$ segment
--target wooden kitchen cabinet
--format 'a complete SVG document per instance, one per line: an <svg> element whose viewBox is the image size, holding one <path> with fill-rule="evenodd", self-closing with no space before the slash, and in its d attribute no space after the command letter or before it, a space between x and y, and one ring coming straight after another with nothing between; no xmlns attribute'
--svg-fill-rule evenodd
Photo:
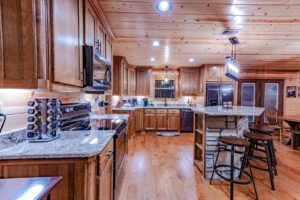
<svg viewBox="0 0 300 200"><path fill-rule="evenodd" d="M180 110L178 109L169 109L168 112L168 130L170 130L179 131L180 129Z"/></svg>
<svg viewBox="0 0 300 200"><path fill-rule="evenodd" d="M151 86L152 68L151 68L140 67L136 68L136 78L137 76L136 83L136 94L142 96L150 96L151 92L150 86Z"/></svg>
<svg viewBox="0 0 300 200"><path fill-rule="evenodd" d="M12 1L1 1L0 10L1 17L0 24L1 28L0 39L0 87L5 88L37 88L36 57L36 51L35 47L36 43L35 37L35 23L33 19L35 19L35 0L14 0Z"/></svg>
<svg viewBox="0 0 300 200"><path fill-rule="evenodd" d="M125 57L118 56L114 56L113 59L113 95L119 95L119 96L128 94L128 76L127 61Z"/></svg>
<svg viewBox="0 0 300 200"><path fill-rule="evenodd" d="M86 158L71 158L49 159L44 158L34 159L2 160L0 164L0 174L1 178L12 178L35 177L62 176L62 180L51 193L51 199L57 199L62 200L67 199L90 200L112 200L113 185L112 156L111 152L113 151L113 138L110 141L100 154Z"/></svg>
<svg viewBox="0 0 300 200"><path fill-rule="evenodd" d="M150 130L156 130L156 113L155 109L145 109L144 114L144 129L149 131Z"/></svg>
<svg viewBox="0 0 300 200"><path fill-rule="evenodd" d="M136 70L134 66L130 65L128 65L127 70L127 87L128 87L127 89L128 95L136 95Z"/></svg>
<svg viewBox="0 0 300 200"><path fill-rule="evenodd" d="M112 43L108 36L106 36L106 43L105 41L106 46L105 49L106 53L105 56L106 54L106 58L112 65L113 58Z"/></svg>
<svg viewBox="0 0 300 200"><path fill-rule="evenodd" d="M100 155L99 158L99 164L98 168L100 169L99 174L99 185L98 183L99 189L99 200L112 200L113 198L113 159L112 155L113 149L113 144L114 143L110 142Z"/></svg>
<svg viewBox="0 0 300 200"><path fill-rule="evenodd" d="M144 115L143 109L136 109L135 112L135 130L136 132L140 132L143 131L144 123L144 119L143 121Z"/></svg>
<svg viewBox="0 0 300 200"><path fill-rule="evenodd" d="M156 130L167 130L168 126L168 120L167 109L156 109Z"/></svg>
<svg viewBox="0 0 300 200"><path fill-rule="evenodd" d="M182 67L181 70L181 95L184 96L195 96L199 95L199 82L200 76L199 67Z"/></svg>
<svg viewBox="0 0 300 200"><path fill-rule="evenodd" d="M83 0L54 0L56 1L51 1L52 5L52 12L51 14L52 20L53 52L53 82L60 83L75 86L83 86L83 68L82 53L83 37L84 33L83 28Z"/></svg>

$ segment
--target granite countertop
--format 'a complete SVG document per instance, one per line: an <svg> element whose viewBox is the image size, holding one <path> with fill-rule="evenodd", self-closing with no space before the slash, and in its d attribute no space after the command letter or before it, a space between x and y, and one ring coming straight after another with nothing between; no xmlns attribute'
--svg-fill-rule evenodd
<svg viewBox="0 0 300 200"><path fill-rule="evenodd" d="M114 134L114 131L91 130L89 131L66 131L58 132L61 136L57 139L49 142L41 143L30 143L27 141L25 141L16 145L0 150L0 159L28 159L61 158L80 158L91 157L96 155L102 152L105 147L112 138Z"/></svg>
<svg viewBox="0 0 300 200"><path fill-rule="evenodd" d="M208 115L215 116L259 116L263 113L265 109L260 107L256 107L240 106L233 106L233 108L232 109L224 108L221 106L213 106L209 107L193 108L192 110L195 112L203 113Z"/></svg>
<svg viewBox="0 0 300 200"><path fill-rule="evenodd" d="M164 106L161 105L157 106L149 106L145 107L141 106L125 107L118 108L114 107L111 109L116 111L118 110L122 110L126 111L126 110L130 111L138 109L148 109L146 108L151 109L177 109L188 108L186 109L192 108L192 107L184 105L172 105Z"/></svg>
<svg viewBox="0 0 300 200"><path fill-rule="evenodd" d="M91 114L90 117L91 120L97 120L110 119L108 120L112 119L113 121L113 119L128 120L129 116L128 114L107 114L103 115Z"/></svg>

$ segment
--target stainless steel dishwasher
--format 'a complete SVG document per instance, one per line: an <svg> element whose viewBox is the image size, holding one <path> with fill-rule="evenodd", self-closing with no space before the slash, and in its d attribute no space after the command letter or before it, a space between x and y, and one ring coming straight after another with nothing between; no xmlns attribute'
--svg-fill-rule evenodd
<svg viewBox="0 0 300 200"><path fill-rule="evenodd" d="M193 132L193 126L194 116L194 112L189 108L183 108L185 109L180 109L180 132Z"/></svg>

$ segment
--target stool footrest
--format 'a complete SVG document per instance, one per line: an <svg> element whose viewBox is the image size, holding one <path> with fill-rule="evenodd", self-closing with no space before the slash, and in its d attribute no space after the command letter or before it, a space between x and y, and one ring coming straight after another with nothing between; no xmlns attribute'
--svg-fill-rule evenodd
<svg viewBox="0 0 300 200"><path fill-rule="evenodd" d="M221 174L218 170L218 168L229 168L228 171L230 171L231 167L230 165L218 165L215 167L215 171L217 175L226 181L231 182L231 180ZM245 173L248 178L248 180L246 181L242 181L232 180L233 183L237 184L246 185L252 182L253 182L253 178L252 177L248 172L244 171L243 172L244 175ZM233 167L234 169L239 171L240 173L242 170L242 169L237 167Z"/></svg>

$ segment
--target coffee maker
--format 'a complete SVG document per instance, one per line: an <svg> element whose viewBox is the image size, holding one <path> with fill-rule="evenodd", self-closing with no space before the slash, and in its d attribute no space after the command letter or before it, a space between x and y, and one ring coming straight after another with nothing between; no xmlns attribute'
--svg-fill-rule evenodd
<svg viewBox="0 0 300 200"><path fill-rule="evenodd" d="M148 105L148 99L147 98L143 98L142 100L143 104L143 107L147 107Z"/></svg>

